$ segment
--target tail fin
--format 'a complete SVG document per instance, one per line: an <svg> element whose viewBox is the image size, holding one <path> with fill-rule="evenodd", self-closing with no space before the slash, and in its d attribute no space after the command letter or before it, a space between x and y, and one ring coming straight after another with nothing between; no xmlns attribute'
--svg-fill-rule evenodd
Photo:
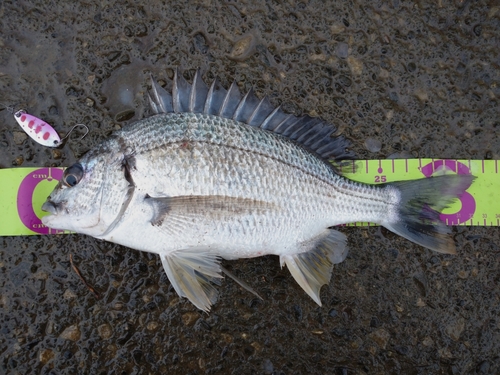
<svg viewBox="0 0 500 375"><path fill-rule="evenodd" d="M447 207L467 189L474 180L474 176L468 175L443 175L440 176L410 181L403 181L386 184L388 188L396 189L399 198L397 204L397 218L390 222L383 222L384 226L395 233L429 249L439 252L452 254L456 253L454 241L448 236L450 229L439 219L440 211Z"/></svg>

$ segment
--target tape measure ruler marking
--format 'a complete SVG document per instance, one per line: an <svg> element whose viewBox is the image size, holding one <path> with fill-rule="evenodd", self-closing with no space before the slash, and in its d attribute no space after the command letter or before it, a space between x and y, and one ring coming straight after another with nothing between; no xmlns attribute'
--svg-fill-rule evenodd
<svg viewBox="0 0 500 375"><path fill-rule="evenodd" d="M465 194L450 207L443 211L441 218L447 225L496 226L500 226L500 203L495 199L497 189L500 185L500 175L498 171L498 160L464 160L442 159L387 159L385 160L364 160L355 162L356 168L355 173L345 173L346 177L359 182L374 184L397 181L419 179L446 172L454 172L460 174L472 174L477 178ZM376 225L368 223L352 223L347 226L359 226Z"/></svg>
<svg viewBox="0 0 500 375"><path fill-rule="evenodd" d="M356 181L372 184L386 183L395 181L419 179L446 171L450 171L461 174L472 174L477 177L472 185L461 199L445 210L441 216L442 220L449 225L500 226L500 199L497 199L497 190L500 185L500 178L498 160L462 160L440 159L386 159L384 160L364 160L352 161L356 172L344 172L347 177ZM63 168L10 168L0 170L0 181L2 188L0 192L0 236L69 233L50 229L41 224L41 217L46 214L40 210L42 205L61 177ZM374 223L353 223L346 226L374 226Z"/></svg>

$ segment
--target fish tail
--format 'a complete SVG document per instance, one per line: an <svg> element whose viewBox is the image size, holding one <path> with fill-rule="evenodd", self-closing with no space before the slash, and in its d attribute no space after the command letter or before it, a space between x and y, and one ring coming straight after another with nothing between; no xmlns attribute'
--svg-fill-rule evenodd
<svg viewBox="0 0 500 375"><path fill-rule="evenodd" d="M410 181L401 181L387 184L385 188L392 189L394 199L392 204L396 211L389 215L388 219L380 224L393 232L409 240L432 250L443 253L456 253L455 244L449 234L450 230L439 218L440 212L463 194L473 181L475 177L470 175L444 175L440 176Z"/></svg>

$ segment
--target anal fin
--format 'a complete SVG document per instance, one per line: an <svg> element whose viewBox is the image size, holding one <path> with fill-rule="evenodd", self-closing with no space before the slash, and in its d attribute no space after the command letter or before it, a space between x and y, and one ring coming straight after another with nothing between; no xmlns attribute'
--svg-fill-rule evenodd
<svg viewBox="0 0 500 375"><path fill-rule="evenodd" d="M219 263L219 258L214 254L210 252L197 249L195 250L179 250L167 255L161 257L163 266L172 285L178 294L182 297L187 297L198 309L208 312L217 299L218 293L212 283L218 284L221 277L221 267Z"/></svg>
<svg viewBox="0 0 500 375"><path fill-rule="evenodd" d="M324 234L319 236L314 239L301 244L301 252L290 255L284 255L280 257L280 261L281 265L286 264L292 275L297 282L304 290L317 304L321 306L321 301L319 296L321 287L330 281L333 265L342 262L347 255L348 251L346 244L346 236L338 231L329 228Z"/></svg>

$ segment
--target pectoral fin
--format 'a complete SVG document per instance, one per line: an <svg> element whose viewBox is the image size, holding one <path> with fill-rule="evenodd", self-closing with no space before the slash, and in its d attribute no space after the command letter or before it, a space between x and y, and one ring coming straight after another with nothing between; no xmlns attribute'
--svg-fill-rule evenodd
<svg viewBox="0 0 500 375"><path fill-rule="evenodd" d="M154 206L154 215L150 223L156 226L162 226L163 222L167 219L171 228L188 225L198 218L202 217L216 221L226 221L242 215L254 215L261 214L275 206L274 204L264 201L246 198L217 195L205 196L196 196L191 196L159 197L158 198L147 196L145 200Z"/></svg>
<svg viewBox="0 0 500 375"><path fill-rule="evenodd" d="M212 304L216 302L218 293L212 283L219 285L221 277L221 267L219 263L219 259L215 254L198 250L179 250L161 257L163 266L172 285L176 291L180 296L188 298L195 306L201 310L208 312Z"/></svg>
<svg viewBox="0 0 500 375"><path fill-rule="evenodd" d="M335 230L329 229L323 235L305 243L301 244L301 252L293 255L285 255L280 257L280 261L281 265L286 264L292 275L298 283L304 290L318 305L322 306L319 294L322 286L330 281L333 265L342 262L347 255L346 236Z"/></svg>

